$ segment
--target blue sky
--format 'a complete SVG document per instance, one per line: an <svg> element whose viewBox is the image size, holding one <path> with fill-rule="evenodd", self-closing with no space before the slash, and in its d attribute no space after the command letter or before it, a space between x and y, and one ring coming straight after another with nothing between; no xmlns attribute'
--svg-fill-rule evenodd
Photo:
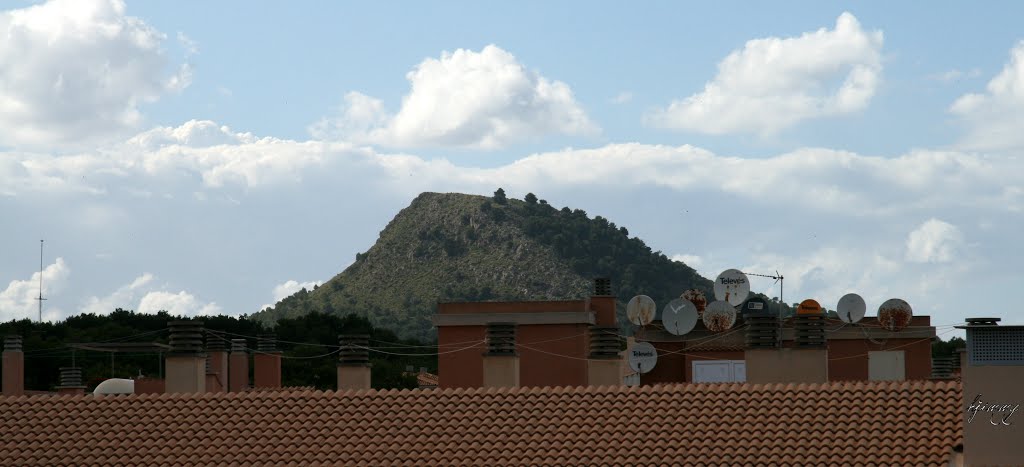
<svg viewBox="0 0 1024 467"><path fill-rule="evenodd" d="M155 311L250 313L301 286L326 281L367 249L390 218L422 190L489 194L500 185L517 198L531 191L552 202L604 216L710 277L727 268L787 274L787 302L812 297L829 306L850 290L866 296L870 310L889 297L901 296L940 325L980 313L998 314L1017 282L1024 169L1024 46L1019 2L962 3L652 2L641 7L610 2L408 3L117 2L93 0L0 3L0 210L9 221L0 233L0 319L33 316L39 238L47 238L48 318L118 307Z"/></svg>

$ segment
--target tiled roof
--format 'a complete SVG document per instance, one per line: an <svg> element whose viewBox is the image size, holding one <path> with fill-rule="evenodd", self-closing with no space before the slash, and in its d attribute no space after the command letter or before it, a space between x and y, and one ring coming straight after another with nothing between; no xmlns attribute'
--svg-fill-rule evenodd
<svg viewBox="0 0 1024 467"><path fill-rule="evenodd" d="M0 397L0 463L64 465L111 464L302 464L392 464L425 465L452 464L498 465L629 464L730 465L740 464L813 465L827 464L942 465L962 438L961 386L954 382L917 381L771 385L729 384L679 384L639 387L402 390L337 392L285 391L175 395Z"/></svg>

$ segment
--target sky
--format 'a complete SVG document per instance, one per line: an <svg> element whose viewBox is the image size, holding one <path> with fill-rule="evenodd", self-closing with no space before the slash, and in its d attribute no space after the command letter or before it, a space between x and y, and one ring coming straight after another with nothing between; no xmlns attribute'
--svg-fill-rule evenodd
<svg viewBox="0 0 1024 467"><path fill-rule="evenodd" d="M843 294L854 292L866 298L870 316L885 299L900 297L938 326L960 323L967 317L992 315L1020 324L1011 309L1024 261L1019 234L1024 226L1024 34L1019 27L1021 3L900 2L650 2L641 6L609 2L130 2L103 0L0 1L0 320L37 318L40 242L43 238L44 319L57 320L83 312L106 313L118 307L151 313L161 310L187 315L253 313L300 289L327 281L372 245L389 220L422 191L490 194L499 187L518 199L530 191L556 207L568 206L606 217L652 247L712 278L725 269L784 275L786 302L814 298L831 309ZM752 290L778 296L773 280L752 278Z"/></svg>

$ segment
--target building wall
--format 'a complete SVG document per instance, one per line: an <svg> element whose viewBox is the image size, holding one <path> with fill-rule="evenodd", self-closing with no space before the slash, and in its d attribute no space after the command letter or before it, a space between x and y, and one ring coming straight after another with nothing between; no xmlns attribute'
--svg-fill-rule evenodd
<svg viewBox="0 0 1024 467"><path fill-rule="evenodd" d="M685 374L686 358L684 352L685 342L651 342L658 354L658 358L654 368L649 372L642 375L640 379L642 385L647 385L665 383L678 382L683 381ZM624 362L627 366L629 362Z"/></svg>
<svg viewBox="0 0 1024 467"><path fill-rule="evenodd" d="M856 340L828 340L829 360L829 381L864 381L869 379L868 352L873 351L898 350L904 350L907 379L915 380L920 379L928 379L931 374L931 342L927 339L889 339L885 341L881 345L872 343L866 339Z"/></svg>
<svg viewBox="0 0 1024 467"><path fill-rule="evenodd" d="M161 394L165 392L165 379L149 378L137 378L134 383L134 390L136 394Z"/></svg>
<svg viewBox="0 0 1024 467"><path fill-rule="evenodd" d="M558 324L554 325L522 325L517 327L517 343L530 348L519 348L521 386L581 386L587 384L586 357L588 325L583 324ZM481 345L470 349L439 355L438 359L439 383L442 388L457 387L479 387L483 384L482 358L485 348ZM439 352L451 351L470 345L460 343L485 340L485 326L444 326L439 329Z"/></svg>

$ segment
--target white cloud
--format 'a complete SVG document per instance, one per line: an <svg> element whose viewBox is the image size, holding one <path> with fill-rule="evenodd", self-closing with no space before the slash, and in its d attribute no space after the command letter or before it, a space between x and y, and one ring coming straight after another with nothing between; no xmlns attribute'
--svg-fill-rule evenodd
<svg viewBox="0 0 1024 467"><path fill-rule="evenodd" d="M0 79L0 140L9 145L30 146L76 144L118 134L137 125L141 119L139 105L156 100L168 92L183 89L191 81L191 69L186 63L173 73L167 69L173 67L161 48L167 37L138 18L127 16L124 3L118 0L52 0L44 4L0 12Z"/></svg>
<svg viewBox="0 0 1024 467"><path fill-rule="evenodd" d="M961 80L975 78L981 75L981 70L977 68L970 69L972 70L965 71L957 69L948 70L944 72L932 74L928 78L945 83L951 83L961 81Z"/></svg>
<svg viewBox="0 0 1024 467"><path fill-rule="evenodd" d="M316 281L300 282L293 280L289 280L280 284L279 284L274 287L272 292L273 302L260 307L261 310L272 307L281 300L303 289L311 291L316 287L322 285L322 281Z"/></svg>
<svg viewBox="0 0 1024 467"><path fill-rule="evenodd" d="M0 321L6 321L29 318L35 321L38 317L38 302L40 279L40 273L36 272L27 280L12 280L4 290L0 292ZM52 298L52 294L60 292L66 285L71 271L63 259L58 257L53 264L47 266L42 270L43 288L43 297L48 299ZM46 320L52 320L61 314L59 307L49 306L44 302Z"/></svg>
<svg viewBox="0 0 1024 467"><path fill-rule="evenodd" d="M137 311L141 313L155 314L160 311L167 311L170 315L187 316L218 315L224 312L215 302L204 303L191 294L181 290L177 293L162 291L154 291L148 293L140 300Z"/></svg>
<svg viewBox="0 0 1024 467"><path fill-rule="evenodd" d="M323 139L338 138L395 147L461 147L492 149L553 134L593 134L598 130L576 101L569 86L563 82L550 80L520 64L512 54L494 45L488 45L479 52L463 49L443 53L439 59L427 58L406 75L412 90L403 98L400 110L394 115L387 114L380 100L355 92L348 93L339 116L323 119L311 126L310 131L315 137Z"/></svg>
<svg viewBox="0 0 1024 467"><path fill-rule="evenodd" d="M909 261L924 263L950 262L955 259L957 251L963 243L963 237L961 232L955 225L933 218L926 221L908 235L906 243L906 256Z"/></svg>
<svg viewBox="0 0 1024 467"><path fill-rule="evenodd" d="M670 257L671 260L681 262L694 269L699 269L703 265L703 261L701 257L696 255L686 254L675 254Z"/></svg>
<svg viewBox="0 0 1024 467"><path fill-rule="evenodd" d="M734 51L719 63L717 77L705 85L704 90L685 99L673 101L668 107L648 115L648 123L661 127L715 134L746 132L770 134L792 126L803 120L857 112L866 107L873 96L880 81L883 36L880 31L866 32L851 13L843 13L838 17L834 30L821 29L791 38L772 37L748 41L743 49Z"/></svg>
<svg viewBox="0 0 1024 467"><path fill-rule="evenodd" d="M94 296L87 298L80 312L100 315L109 313L117 308L128 309L133 309L137 295L153 282L154 276L149 273L144 273L135 279L130 283L120 287L110 294L102 298Z"/></svg>
<svg viewBox="0 0 1024 467"><path fill-rule="evenodd" d="M95 298L97 310L136 303L136 310L155 312L161 308L190 315L224 308L251 311L264 300L277 299L318 282L285 281L253 300L253 284L270 283L280 260L251 254L253 248L282 241L316 244L335 241L368 246L393 213L422 191L490 193L499 185L511 193L534 192L558 205L564 204L608 217L647 241L656 250L681 252L694 257L676 256L708 276L729 267L786 274L787 298L815 296L827 301L851 290L882 296L929 290L951 319L956 310L940 293L944 286L995 270L1008 248L1024 207L1024 160L1013 156L922 150L886 158L811 147L773 156L750 158L723 156L698 147L624 144L534 154L498 167L478 168L407 154L386 154L348 144L266 138L235 131L212 122L188 122L178 127L152 129L124 143L90 152L61 157L17 152L0 153L0 191L21 199L0 197L3 206L30 206L39 199L54 200L45 219L56 218L90 245L85 258L103 250L114 255L97 267L124 270L135 251L110 251L124 245L181 245L182 258L167 259L162 252L145 252L146 261L165 261L175 286L154 287L155 278L136 288L116 282L108 297ZM956 261L919 263L908 258L907 236L929 218L955 220L983 245L951 250ZM191 265L204 261L208 238L234 239L200 280ZM112 211L109 231L69 227L77 214ZM323 229L299 234L264 220L268 212L283 216L280 225L299 225L312 212ZM209 303L189 280L209 281L232 276L217 291L217 303ZM999 228L986 231L973 227L985 220L998 219ZM174 225L182 217L190 220L184 239ZM338 218L359 218L362 225L351 229ZM928 257L939 261L947 251L937 246ZM288 267L309 267L309 253ZM979 262L964 263L983 249ZM797 238L793 231L818 235ZM910 297L923 304L923 292ZM339 198L359 201L335 205ZM689 215L672 206L687 206ZM153 195L140 199L139 190ZM15 217L34 214L14 211ZM737 240L724 247L726 237Z"/></svg>
<svg viewBox="0 0 1024 467"><path fill-rule="evenodd" d="M623 91L611 99L610 102L614 104L625 104L630 102L633 98L633 93L628 91Z"/></svg>
<svg viewBox="0 0 1024 467"><path fill-rule="evenodd" d="M959 147L970 150L992 151L1024 148L1024 41L1019 41L1010 52L1010 58L1001 72L988 83L987 92L966 94L957 99L950 108L950 112L960 117L967 127L967 135L958 143Z"/></svg>

